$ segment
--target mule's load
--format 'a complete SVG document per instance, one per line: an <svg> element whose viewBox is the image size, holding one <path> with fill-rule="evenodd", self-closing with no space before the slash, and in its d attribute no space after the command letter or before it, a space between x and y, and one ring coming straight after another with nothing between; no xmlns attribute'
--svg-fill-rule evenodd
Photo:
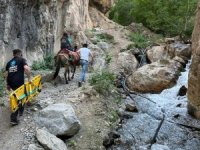
<svg viewBox="0 0 200 150"><path fill-rule="evenodd" d="M30 102L34 99L32 98L35 97L40 92L42 87L41 80L41 76L39 75L35 76L30 82L26 82L25 84L21 86L10 94L10 107L12 112L14 112L19 109L19 104L20 104L24 105L25 103Z"/></svg>

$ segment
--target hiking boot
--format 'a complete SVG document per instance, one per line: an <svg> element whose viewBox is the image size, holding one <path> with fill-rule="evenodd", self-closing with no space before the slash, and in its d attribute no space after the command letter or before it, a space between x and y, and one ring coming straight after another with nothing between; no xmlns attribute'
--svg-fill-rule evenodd
<svg viewBox="0 0 200 150"><path fill-rule="evenodd" d="M23 112L19 112L19 116L23 116Z"/></svg>
<svg viewBox="0 0 200 150"><path fill-rule="evenodd" d="M18 121L10 121L11 126L13 126L18 125Z"/></svg>
<svg viewBox="0 0 200 150"><path fill-rule="evenodd" d="M82 84L79 80L78 85L79 88L80 86L81 88Z"/></svg>

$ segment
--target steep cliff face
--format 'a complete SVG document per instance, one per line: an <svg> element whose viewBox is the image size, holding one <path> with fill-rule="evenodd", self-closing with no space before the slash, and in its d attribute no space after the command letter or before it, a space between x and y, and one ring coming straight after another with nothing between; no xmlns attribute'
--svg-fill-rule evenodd
<svg viewBox="0 0 200 150"><path fill-rule="evenodd" d="M189 101L188 106L188 112L192 115L199 119L200 119L200 4L199 2L197 10L195 26L194 28L192 40L192 50L193 56L192 61L191 68L189 76L188 93L188 97Z"/></svg>
<svg viewBox="0 0 200 150"><path fill-rule="evenodd" d="M60 39L62 35L63 31L67 31L78 32L88 28L92 28L92 23L90 19L88 10L89 4L89 0L0 0L0 38L0 61L1 59L0 67L4 66L7 60L11 58L13 49L18 48L23 50L24 57L26 57L29 63L35 60L41 59L44 54L48 54L58 52L60 45Z"/></svg>
<svg viewBox="0 0 200 150"><path fill-rule="evenodd" d="M106 13L113 5L116 0L90 0L90 5L93 6L94 6L103 13Z"/></svg>

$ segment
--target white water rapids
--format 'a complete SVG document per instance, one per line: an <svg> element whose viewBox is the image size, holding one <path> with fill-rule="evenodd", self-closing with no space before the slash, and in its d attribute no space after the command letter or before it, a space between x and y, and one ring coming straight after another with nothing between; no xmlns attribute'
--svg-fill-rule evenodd
<svg viewBox="0 0 200 150"><path fill-rule="evenodd" d="M188 64L187 64L184 72L181 72L181 75L177 81L176 85L171 88L163 90L160 94L146 94L147 97L156 102L158 106L163 107L167 107L169 109L170 107L174 107L174 105L176 105L180 103L182 103L182 108L186 108L183 106L187 106L187 96L177 96L178 93L180 88L183 86L188 87L188 77L189 69L191 62L190 60Z"/></svg>

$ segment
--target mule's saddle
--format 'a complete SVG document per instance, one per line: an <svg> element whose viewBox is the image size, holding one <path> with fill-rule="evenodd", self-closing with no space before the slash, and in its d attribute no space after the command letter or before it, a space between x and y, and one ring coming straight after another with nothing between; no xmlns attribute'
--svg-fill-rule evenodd
<svg viewBox="0 0 200 150"><path fill-rule="evenodd" d="M80 57L79 53L71 51L67 49L63 49L59 51L58 54L58 55L62 55L66 57L72 64L77 65L78 65L79 61L80 61Z"/></svg>

